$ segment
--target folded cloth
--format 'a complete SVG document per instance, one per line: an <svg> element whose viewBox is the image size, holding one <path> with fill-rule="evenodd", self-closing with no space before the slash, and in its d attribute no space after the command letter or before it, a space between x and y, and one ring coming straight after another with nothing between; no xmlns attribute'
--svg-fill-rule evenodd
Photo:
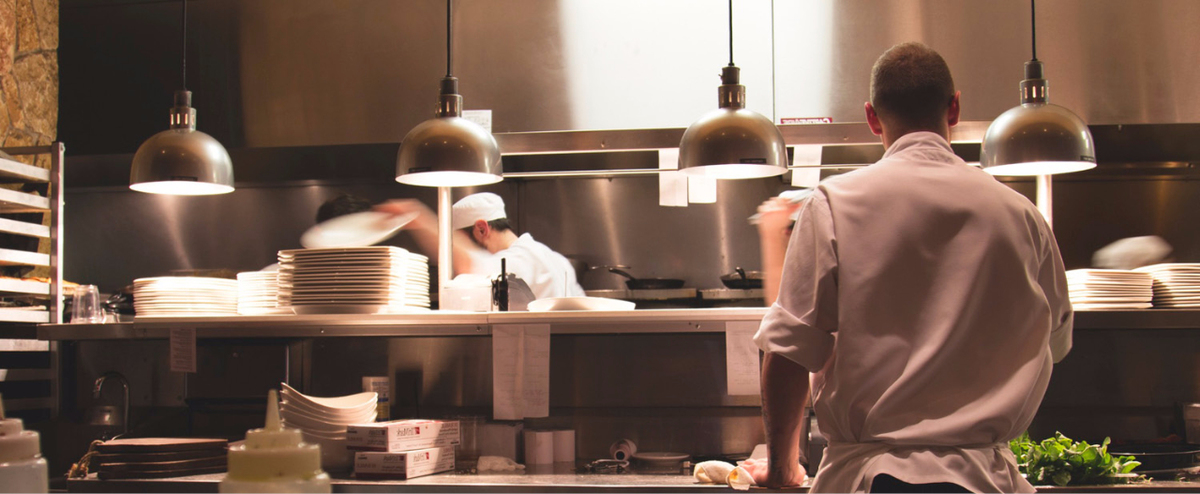
<svg viewBox="0 0 1200 494"><path fill-rule="evenodd" d="M478 460L476 469L480 472L498 472L524 470L525 466L517 463L513 460L509 458L498 456L481 456Z"/></svg>
<svg viewBox="0 0 1200 494"><path fill-rule="evenodd" d="M707 484L725 484L729 474L735 467L731 464L721 461L711 460L698 463L694 466L693 473L695 479L699 482Z"/></svg>
<svg viewBox="0 0 1200 494"><path fill-rule="evenodd" d="M747 490L756 484L748 470L742 466L735 466L723 461L703 461L694 466L693 475L698 482L709 484L726 484L737 490ZM756 465L755 460L748 460L742 464ZM760 464L765 465L765 460Z"/></svg>

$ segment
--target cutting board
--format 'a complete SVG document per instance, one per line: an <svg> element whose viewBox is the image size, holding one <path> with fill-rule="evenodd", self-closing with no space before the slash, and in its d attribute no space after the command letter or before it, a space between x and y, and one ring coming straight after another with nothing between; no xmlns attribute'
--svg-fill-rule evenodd
<svg viewBox="0 0 1200 494"><path fill-rule="evenodd" d="M228 441L224 439L198 438L131 438L110 440L96 446L97 453L102 454L131 453L165 453L201 450L222 450L226 448Z"/></svg>
<svg viewBox="0 0 1200 494"><path fill-rule="evenodd" d="M153 463L206 458L218 456L225 456L228 452L223 448L157 453L124 453L98 454L92 457L92 461L96 466L112 463Z"/></svg>
<svg viewBox="0 0 1200 494"><path fill-rule="evenodd" d="M225 472L227 468L224 466L215 467L198 468L187 470L155 471L148 471L144 472L138 471L101 471L97 473L98 478L102 480L165 478Z"/></svg>
<svg viewBox="0 0 1200 494"><path fill-rule="evenodd" d="M106 463L98 466L98 470L101 474L105 472L114 473L119 472L133 474L145 472L175 472L188 471L196 469L219 467L223 469L226 467L226 455L165 462L153 462L139 463L135 462L125 463Z"/></svg>

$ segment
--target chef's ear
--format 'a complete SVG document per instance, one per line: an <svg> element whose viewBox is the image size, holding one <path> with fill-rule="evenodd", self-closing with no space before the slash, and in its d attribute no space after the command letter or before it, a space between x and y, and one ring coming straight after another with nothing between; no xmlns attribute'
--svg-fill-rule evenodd
<svg viewBox="0 0 1200 494"><path fill-rule="evenodd" d="M881 136L883 132L883 128L879 117L874 107L870 102L866 102L864 106L868 125L874 135Z"/></svg>
<svg viewBox="0 0 1200 494"><path fill-rule="evenodd" d="M474 227L477 232L481 237L485 237L490 231L490 227L486 221L481 219L474 222Z"/></svg>
<svg viewBox="0 0 1200 494"><path fill-rule="evenodd" d="M955 126L959 121L961 108L960 107L960 98L961 92L957 90L954 95L951 97L947 111L947 122L949 127Z"/></svg>

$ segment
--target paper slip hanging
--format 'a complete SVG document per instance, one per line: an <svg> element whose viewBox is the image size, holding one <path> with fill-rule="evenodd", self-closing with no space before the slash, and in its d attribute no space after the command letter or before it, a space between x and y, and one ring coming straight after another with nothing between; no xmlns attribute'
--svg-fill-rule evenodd
<svg viewBox="0 0 1200 494"><path fill-rule="evenodd" d="M182 372L197 373L196 334L196 328L171 328L169 335L169 354L170 370L174 372Z"/></svg>
<svg viewBox="0 0 1200 494"><path fill-rule="evenodd" d="M761 324L757 321L731 321L726 323L725 339L726 351L727 395L760 395L760 377L759 350L754 342L753 337Z"/></svg>
<svg viewBox="0 0 1200 494"><path fill-rule="evenodd" d="M495 420L518 420L534 417L547 417L549 413L549 377L550 325L495 325L492 330L493 362L493 412Z"/></svg>

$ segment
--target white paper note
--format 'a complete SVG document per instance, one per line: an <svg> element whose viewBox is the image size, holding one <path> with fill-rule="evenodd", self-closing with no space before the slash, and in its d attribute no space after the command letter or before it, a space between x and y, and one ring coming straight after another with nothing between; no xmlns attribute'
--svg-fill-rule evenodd
<svg viewBox="0 0 1200 494"><path fill-rule="evenodd" d="M177 372L197 373L196 332L195 328L171 328L169 335L169 351L170 371Z"/></svg>
<svg viewBox="0 0 1200 494"><path fill-rule="evenodd" d="M753 341L753 337L759 327L759 321L731 321L726 323L726 347L727 395L760 395L760 377L759 350Z"/></svg>
<svg viewBox="0 0 1200 494"><path fill-rule="evenodd" d="M550 357L550 325L524 325L523 345L524 349L524 365L525 371L523 376L524 418L549 417Z"/></svg>
<svg viewBox="0 0 1200 494"><path fill-rule="evenodd" d="M493 414L495 420L519 420L529 417L547 417L549 413L549 380L550 330L549 325L495 325L492 330L493 360Z"/></svg>
<svg viewBox="0 0 1200 494"><path fill-rule="evenodd" d="M523 420L523 409L520 405L519 384L524 370L521 364L521 338L524 328L519 325L493 325L492 330L493 390L493 420Z"/></svg>

